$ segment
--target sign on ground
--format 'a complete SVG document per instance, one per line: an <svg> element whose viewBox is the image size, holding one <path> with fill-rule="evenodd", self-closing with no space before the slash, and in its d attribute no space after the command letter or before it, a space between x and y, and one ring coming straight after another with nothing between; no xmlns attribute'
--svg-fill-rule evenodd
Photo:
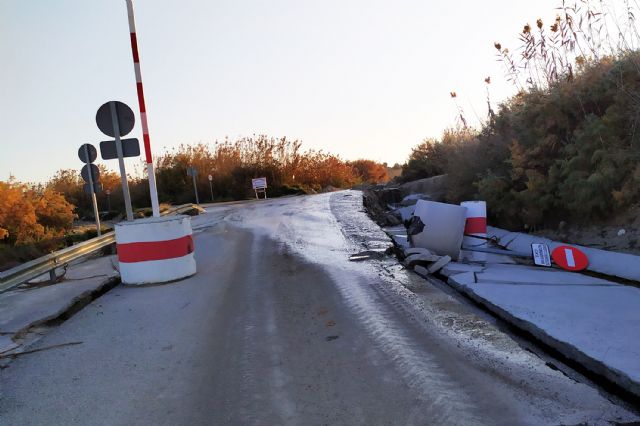
<svg viewBox="0 0 640 426"><path fill-rule="evenodd" d="M571 246L563 245L555 248L552 252L552 257L555 263L562 268L569 271L579 271L584 269L589 265L588 256L580 250Z"/></svg>
<svg viewBox="0 0 640 426"><path fill-rule="evenodd" d="M252 179L252 187L254 190L261 189L266 189L267 187L267 182L266 177L262 177L260 178L256 178Z"/></svg>
<svg viewBox="0 0 640 426"><path fill-rule="evenodd" d="M551 265L551 258L549 248L546 244L531 243L534 265L550 267Z"/></svg>

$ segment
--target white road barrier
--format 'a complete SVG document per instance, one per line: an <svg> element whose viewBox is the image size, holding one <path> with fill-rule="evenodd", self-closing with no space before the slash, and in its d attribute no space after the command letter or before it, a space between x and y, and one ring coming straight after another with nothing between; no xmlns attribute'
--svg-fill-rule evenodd
<svg viewBox="0 0 640 426"><path fill-rule="evenodd" d="M122 283L128 284L142 284L161 283L180 279L196 274L196 266L192 233L191 222L188 216L178 216L139 219L131 222L122 222L115 225L116 243Z"/></svg>
<svg viewBox="0 0 640 426"><path fill-rule="evenodd" d="M454 261L459 258L465 224L467 208L461 206L430 201L418 200L414 215L419 217L424 225L423 231L411 237L414 246L428 249L441 256L449 255Z"/></svg>

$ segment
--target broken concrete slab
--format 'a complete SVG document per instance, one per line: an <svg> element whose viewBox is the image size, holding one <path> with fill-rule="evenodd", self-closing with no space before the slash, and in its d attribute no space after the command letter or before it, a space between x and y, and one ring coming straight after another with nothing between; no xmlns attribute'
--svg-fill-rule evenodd
<svg viewBox="0 0 640 426"><path fill-rule="evenodd" d="M431 255L435 254L431 251L425 248L417 247L412 247L404 250L405 257L406 256L408 256L416 254L421 254Z"/></svg>
<svg viewBox="0 0 640 426"><path fill-rule="evenodd" d="M428 271L432 274L437 272L441 269L446 265L452 261L451 257L447 255L442 257L436 262L428 267Z"/></svg>
<svg viewBox="0 0 640 426"><path fill-rule="evenodd" d="M637 331L640 327L640 289L575 273L520 266L492 265L482 271L471 271L451 274L448 280L449 284L483 305L506 321L530 333L538 339L593 372L605 378L640 397L640 342L637 338Z"/></svg>
<svg viewBox="0 0 640 426"><path fill-rule="evenodd" d="M578 248L586 254L589 260L588 270L608 275L636 281L640 281L640 256L591 248L573 244L569 244ZM499 243L511 250L523 252L531 250L531 243L539 243L548 245L551 251L556 247L567 244L561 242L553 241L545 238L527 234L507 231L503 229L492 227L488 227L488 235L497 237Z"/></svg>
<svg viewBox="0 0 640 426"><path fill-rule="evenodd" d="M474 251L470 250L466 250L462 249L460 255L459 261L465 262L486 263L496 263L513 264L517 264L516 260L512 257L507 255L491 253L479 252Z"/></svg>
<svg viewBox="0 0 640 426"><path fill-rule="evenodd" d="M437 255L424 253L416 253L418 254L413 254L404 259L404 265L408 267L409 269L413 269L417 264L426 263L432 263L437 262L443 258Z"/></svg>
<svg viewBox="0 0 640 426"><path fill-rule="evenodd" d="M397 217L403 222L410 220L412 216L413 216L415 211L416 205L411 205L409 206L401 207L393 209L390 213Z"/></svg>
<svg viewBox="0 0 640 426"><path fill-rule="evenodd" d="M484 270L484 266L477 264L470 264L455 262L451 262L443 267L441 271L442 274L448 277L452 275L459 274L466 272L480 272Z"/></svg>
<svg viewBox="0 0 640 426"><path fill-rule="evenodd" d="M111 265L113 255L104 258L92 259L69 268L65 281L55 284L31 288L19 288L0 294L0 333L9 336L14 336L23 332L33 326L58 317L65 312L78 301L94 292L99 291L117 279L118 273Z"/></svg>

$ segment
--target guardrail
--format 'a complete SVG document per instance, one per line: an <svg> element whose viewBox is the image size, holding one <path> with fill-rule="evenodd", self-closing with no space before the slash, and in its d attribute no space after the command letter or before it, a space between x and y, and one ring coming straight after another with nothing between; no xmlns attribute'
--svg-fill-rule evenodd
<svg viewBox="0 0 640 426"><path fill-rule="evenodd" d="M99 237L93 238L77 244L30 261L8 270L0 273L0 293L4 292L32 279L49 272L52 282L55 278L55 269L67 265L71 262L93 253L103 248L115 243L115 234L113 230ZM188 204L169 209L162 215L168 215L184 213L194 208L194 205Z"/></svg>

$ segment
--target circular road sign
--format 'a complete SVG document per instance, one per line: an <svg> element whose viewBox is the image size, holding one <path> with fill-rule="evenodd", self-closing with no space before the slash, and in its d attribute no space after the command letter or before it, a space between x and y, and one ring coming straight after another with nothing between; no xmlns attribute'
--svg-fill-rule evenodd
<svg viewBox="0 0 640 426"><path fill-rule="evenodd" d="M124 136L131 132L135 123L135 117L133 111L124 103L117 101L111 101L102 105L98 110L96 116L96 123L99 129L105 134L111 137L115 137L115 132L113 128L113 122L110 103L115 104L116 115L118 119L119 132L119 136Z"/></svg>
<svg viewBox="0 0 640 426"><path fill-rule="evenodd" d="M208 180L211 181L213 180L213 177L210 173L208 176Z"/></svg>
<svg viewBox="0 0 640 426"><path fill-rule="evenodd" d="M551 255L554 262L563 269L570 271L578 271L583 270L589 265L588 257L580 250L574 247L564 245L556 247L553 251Z"/></svg>
<svg viewBox="0 0 640 426"><path fill-rule="evenodd" d="M95 183L97 183L99 179L99 175L100 175L98 167L94 164L88 164L84 166L83 166L81 170L81 177L82 177L84 181L89 182L89 168L90 166L92 181Z"/></svg>
<svg viewBox="0 0 640 426"><path fill-rule="evenodd" d="M78 150L78 156L81 161L85 163L92 163L96 160L97 156L97 150L93 145L89 144L83 144ZM86 157L88 152L88 158Z"/></svg>

